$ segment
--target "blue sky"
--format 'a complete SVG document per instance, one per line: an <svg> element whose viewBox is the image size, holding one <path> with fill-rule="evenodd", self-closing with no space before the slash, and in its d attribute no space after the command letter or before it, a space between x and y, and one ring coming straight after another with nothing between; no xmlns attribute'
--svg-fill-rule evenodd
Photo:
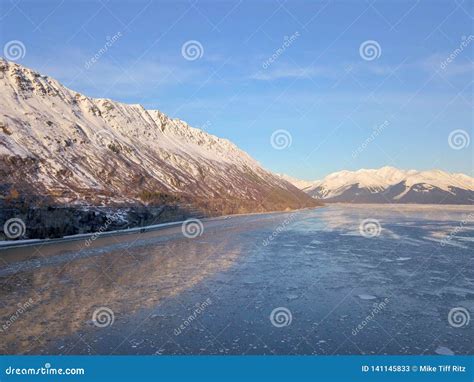
<svg viewBox="0 0 474 382"><path fill-rule="evenodd" d="M402 168L428 169L437 168L474 175L474 143L454 151L447 140L452 130L463 130L464 138L473 139L473 3L467 0L445 1L182 1L37 1L0 0L0 43L3 48L12 40L20 40L25 47L24 55L16 61L58 79L69 87L90 96L110 98L129 103L140 103L186 121L211 133L231 140L271 170L306 179L318 179L331 172L343 169L373 168L390 165ZM271 136L277 130L286 130L292 144L278 151L271 145ZM192 61L181 50L187 41L197 41L198 56ZM375 49L375 57L359 49L368 40ZM95 54L99 56L95 63L86 65Z"/></svg>

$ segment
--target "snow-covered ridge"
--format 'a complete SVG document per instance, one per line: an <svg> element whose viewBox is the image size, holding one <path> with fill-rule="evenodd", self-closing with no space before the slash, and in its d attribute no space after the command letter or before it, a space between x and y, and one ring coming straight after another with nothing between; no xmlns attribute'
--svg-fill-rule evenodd
<svg viewBox="0 0 474 382"><path fill-rule="evenodd" d="M309 188L315 188L321 186L334 190L343 187L347 187L356 184L364 188L373 188L386 189L387 187L395 185L401 182L406 182L407 187L417 184L427 184L435 186L447 191L453 186L474 191L474 179L463 174L451 174L441 170L422 171L412 170L402 170L392 167L387 166L379 169L362 169L355 171L342 171L330 174L322 180L313 183Z"/></svg>
<svg viewBox="0 0 474 382"><path fill-rule="evenodd" d="M379 169L362 169L355 171L342 171L330 174L322 180L313 183L308 190L320 187L324 187L330 190L340 190L346 187L357 184L361 188L385 189L401 182L405 182L406 186L410 187L416 184L427 184L437 187L448 192L450 187L456 187L468 190L474 190L474 178L468 176L463 174L453 174L440 170L421 171L413 170L402 170L392 167L386 166Z"/></svg>
<svg viewBox="0 0 474 382"><path fill-rule="evenodd" d="M172 119L157 110L146 110L140 105L128 105L108 99L92 98L82 95L63 86L56 80L38 73L33 70L0 58L0 70L4 75L2 79L10 88L22 96L22 100L17 97L13 100L9 98L8 92L2 92L0 96L3 114L8 124L8 112L23 102L37 108L36 111L43 112L45 117L49 114L47 110L42 110L34 99L34 95L44 96L49 95L65 101L66 105L75 108L73 117L77 117L81 111L83 123L95 128L97 134L104 123L104 119L118 129L122 139L127 135L131 137L138 137L138 134L150 134L151 128L160 128L164 136L158 136L162 139L155 143L166 148L172 148L183 151L193 146L193 150L198 150L201 155L222 161L232 162L236 160L251 166L259 166L259 164L248 155L228 140L220 138L190 126L185 122L178 119ZM54 114L61 114L66 117L70 112L61 107L58 103L52 102ZM20 155L25 153L20 149L16 153ZM183 140L187 143L186 147L182 146Z"/></svg>
<svg viewBox="0 0 474 382"><path fill-rule="evenodd" d="M157 110L147 110L140 105L130 105L107 99L91 98L64 87L58 81L17 64L0 58L0 174L4 179L0 195L20 189L54 196L55 200L70 203L84 202L98 204L110 201L126 202L135 201L139 192L185 194L198 199L222 199L249 200L257 205L259 200L266 204L264 208L269 209L272 201L265 201L265 196L276 186L280 202L286 197L304 205L310 198L289 183L264 169L251 157L231 142L190 126L186 122L171 118Z"/></svg>
<svg viewBox="0 0 474 382"><path fill-rule="evenodd" d="M333 173L320 180L312 182L308 187L303 183L296 182L287 177L289 181L315 198L319 199L339 201L351 201L368 202L372 201L383 202L423 202L424 200L433 202L437 200L453 203L459 202L471 204L474 200L474 178L460 173L449 173L438 169L427 171L403 170L388 166L377 169L362 169L355 171L341 171Z"/></svg>

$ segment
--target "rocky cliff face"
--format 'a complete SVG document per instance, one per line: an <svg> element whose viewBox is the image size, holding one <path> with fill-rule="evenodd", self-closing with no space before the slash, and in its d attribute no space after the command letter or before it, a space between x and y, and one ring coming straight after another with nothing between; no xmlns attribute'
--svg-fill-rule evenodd
<svg viewBox="0 0 474 382"><path fill-rule="evenodd" d="M156 110L146 110L140 105L128 105L107 99L93 99L68 89L53 79L11 62L1 59L0 64L0 176L2 180L0 186L3 203L19 201L36 204L105 206L109 205L162 204L184 202L211 210L215 213L254 212L313 206L317 203L294 186L262 168L256 161L229 141L192 127L180 120L170 118Z"/></svg>

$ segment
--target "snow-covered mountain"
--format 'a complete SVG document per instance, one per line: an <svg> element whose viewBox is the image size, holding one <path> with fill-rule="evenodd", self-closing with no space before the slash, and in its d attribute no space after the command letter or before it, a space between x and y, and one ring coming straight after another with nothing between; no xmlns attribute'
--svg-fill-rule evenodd
<svg viewBox="0 0 474 382"><path fill-rule="evenodd" d="M303 190L313 185L314 183L314 181L301 180L287 175L285 174L277 174L279 177L287 181L292 184L299 189Z"/></svg>
<svg viewBox="0 0 474 382"><path fill-rule="evenodd" d="M322 180L312 182L310 186L300 188L313 197L319 199L330 202L373 203L424 203L447 204L474 204L474 178L461 174L452 174L439 170L424 171L408 170L402 170L387 166L379 169L363 169L356 171L342 171L330 174Z"/></svg>
<svg viewBox="0 0 474 382"><path fill-rule="evenodd" d="M233 212L262 211L304 207L316 205L316 201L286 181L262 168L256 161L228 140L222 139L190 126L181 120L170 118L157 110L146 110L140 105L129 105L106 99L94 99L68 89L55 80L17 64L0 58L0 204L17 199L56 204L77 204L100 205L160 202L179 197L196 204L202 203L215 212Z"/></svg>

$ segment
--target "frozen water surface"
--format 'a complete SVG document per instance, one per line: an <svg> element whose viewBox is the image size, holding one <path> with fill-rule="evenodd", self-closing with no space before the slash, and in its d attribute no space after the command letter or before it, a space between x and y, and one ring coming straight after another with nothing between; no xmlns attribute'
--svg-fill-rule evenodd
<svg viewBox="0 0 474 382"><path fill-rule="evenodd" d="M474 354L474 273L473 269L474 229L472 207L435 206L334 205L324 208L285 213L240 216L204 221L202 236L187 239L179 226L138 234L99 238L88 248L83 240L0 250L0 352L5 353L50 354L449 354ZM368 218L373 226L365 230L364 223Z"/></svg>

